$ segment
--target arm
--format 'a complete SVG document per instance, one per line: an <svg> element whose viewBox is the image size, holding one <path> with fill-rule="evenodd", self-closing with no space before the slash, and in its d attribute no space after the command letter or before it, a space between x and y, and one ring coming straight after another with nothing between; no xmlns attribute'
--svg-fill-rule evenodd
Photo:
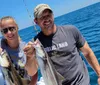
<svg viewBox="0 0 100 85"><path fill-rule="evenodd" d="M89 46L87 42L85 42L84 46L80 48L80 49L87 60L92 67L96 72L99 78L98 79L98 84L100 85L100 67L97 59L93 52Z"/></svg>
<svg viewBox="0 0 100 85"><path fill-rule="evenodd" d="M93 52L86 41L85 40L83 36L80 32L76 27L71 27L72 30L71 31L73 35L73 37L74 37L76 41L76 45L78 49L80 49L87 60L88 62L96 72L99 77L98 80L98 84L100 85L100 67L97 59ZM76 29L75 30L75 28L76 28Z"/></svg>
<svg viewBox="0 0 100 85"><path fill-rule="evenodd" d="M99 77L100 75L100 67L97 59L93 52L89 46L87 42L85 42L84 46L81 48L80 49L85 57L89 63L93 68L96 72Z"/></svg>
<svg viewBox="0 0 100 85"><path fill-rule="evenodd" d="M35 57L34 58L33 56L29 58L28 56L26 64L25 67L26 71L27 69L28 75L32 76L36 74L38 69L38 65L36 60Z"/></svg>
<svg viewBox="0 0 100 85"><path fill-rule="evenodd" d="M28 75L32 76L32 81L31 79L30 85L36 85L38 76L38 65L37 61L35 57L35 51L32 45L34 43L30 42L29 42L27 46L25 46L24 51L27 57L27 61L25 67L26 71L27 69Z"/></svg>
<svg viewBox="0 0 100 85"><path fill-rule="evenodd" d="M32 75L32 79L29 85L36 85L38 78L38 71L33 77Z"/></svg>

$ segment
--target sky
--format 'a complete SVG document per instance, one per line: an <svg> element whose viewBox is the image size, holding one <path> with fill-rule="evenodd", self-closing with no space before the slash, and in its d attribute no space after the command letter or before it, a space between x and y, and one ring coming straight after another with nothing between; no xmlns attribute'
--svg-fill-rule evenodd
<svg viewBox="0 0 100 85"><path fill-rule="evenodd" d="M5 16L10 16L14 17L14 18L16 21L19 27L19 30L33 25L33 21L34 17L33 15L33 11L36 5L37 6L39 4L44 3L49 5L52 9L54 13L54 17L57 17L70 12L77 10L90 5L95 3L100 2L100 0L0 0L0 18L4 17ZM30 16L32 17L29 17Z"/></svg>

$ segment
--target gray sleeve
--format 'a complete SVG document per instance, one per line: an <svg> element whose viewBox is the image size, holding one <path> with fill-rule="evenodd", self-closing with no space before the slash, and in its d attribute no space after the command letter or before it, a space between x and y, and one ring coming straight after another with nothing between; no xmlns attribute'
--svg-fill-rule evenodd
<svg viewBox="0 0 100 85"><path fill-rule="evenodd" d="M79 28L77 28L74 26L73 25L71 30L76 41L76 46L79 48L83 47L85 43L85 39L81 33L78 29Z"/></svg>
<svg viewBox="0 0 100 85"><path fill-rule="evenodd" d="M78 29L78 28L72 25L66 25L64 26L65 30L69 32L69 36L70 35L72 34L72 38L73 36L76 42L76 47L79 48L83 47L84 43L85 43L85 39Z"/></svg>

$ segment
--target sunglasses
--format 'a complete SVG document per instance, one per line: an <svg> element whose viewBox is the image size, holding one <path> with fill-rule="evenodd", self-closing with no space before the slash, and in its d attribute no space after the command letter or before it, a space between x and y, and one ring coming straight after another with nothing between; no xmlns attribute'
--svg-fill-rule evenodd
<svg viewBox="0 0 100 85"><path fill-rule="evenodd" d="M17 29L15 28L17 27L7 27L9 28L5 28L1 30L1 33L5 34L8 33L8 30L12 32Z"/></svg>
<svg viewBox="0 0 100 85"><path fill-rule="evenodd" d="M51 18L53 14L51 12L50 14L43 16L42 16L38 19L44 20L48 18Z"/></svg>

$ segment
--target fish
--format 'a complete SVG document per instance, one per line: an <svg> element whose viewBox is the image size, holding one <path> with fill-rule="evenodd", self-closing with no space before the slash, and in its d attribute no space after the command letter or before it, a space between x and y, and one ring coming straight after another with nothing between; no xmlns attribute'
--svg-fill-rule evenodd
<svg viewBox="0 0 100 85"><path fill-rule="evenodd" d="M33 43L33 47L35 48L36 52L36 57L41 73L44 80L45 85L62 85L62 81L64 80L64 77L57 72L50 58L45 50L43 46L39 40L40 39L36 39Z"/></svg>
<svg viewBox="0 0 100 85"><path fill-rule="evenodd" d="M21 78L21 77L17 72L10 58L10 57L6 51L7 50L4 50L1 55L0 57L0 61L3 61L1 66L3 67L1 69L4 77L5 79L6 85L29 85L27 84L31 81L26 80L23 78ZM2 65L3 65L4 66L2 66Z"/></svg>

